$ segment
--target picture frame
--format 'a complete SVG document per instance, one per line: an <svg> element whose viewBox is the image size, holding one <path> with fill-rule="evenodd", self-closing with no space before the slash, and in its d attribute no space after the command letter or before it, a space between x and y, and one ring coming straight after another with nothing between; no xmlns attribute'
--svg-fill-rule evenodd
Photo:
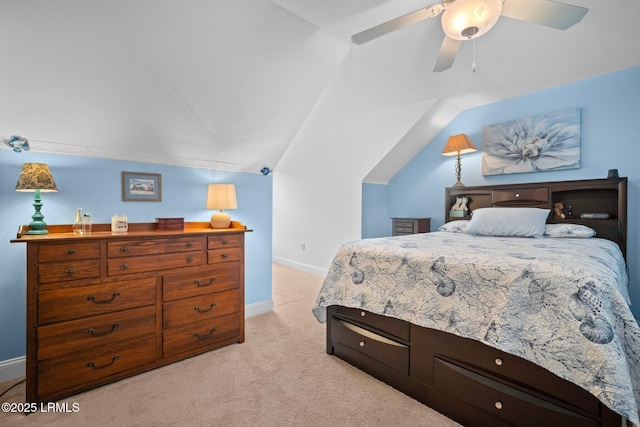
<svg viewBox="0 0 640 427"><path fill-rule="evenodd" d="M526 117L489 126L483 126L482 131L482 176L535 172L542 172L580 168L581 134L580 108L570 108L559 111Z"/></svg>
<svg viewBox="0 0 640 427"><path fill-rule="evenodd" d="M124 171L121 173L122 179L122 201L136 201L159 202L161 201L162 192L161 179L161 174L154 173L132 172Z"/></svg>

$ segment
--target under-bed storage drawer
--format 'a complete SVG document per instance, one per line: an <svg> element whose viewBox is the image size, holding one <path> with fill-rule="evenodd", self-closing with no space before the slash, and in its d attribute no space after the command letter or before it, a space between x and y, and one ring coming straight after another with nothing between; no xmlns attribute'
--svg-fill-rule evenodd
<svg viewBox="0 0 640 427"><path fill-rule="evenodd" d="M468 339L461 340L460 338L444 332L436 331L436 336L434 352L436 356L460 365L483 371L505 379L513 383L522 385L531 390L552 390L550 397L557 398L561 395L566 403L583 408L595 414L599 413L599 402L593 395L575 385L563 380L544 369L522 359L476 341Z"/></svg>
<svg viewBox="0 0 640 427"><path fill-rule="evenodd" d="M396 337L404 341L409 341L409 336L410 324L402 320L376 314L360 309L337 306L335 310L334 314L341 318L361 325L368 329L374 330L380 332Z"/></svg>
<svg viewBox="0 0 640 427"><path fill-rule="evenodd" d="M408 345L389 339L365 329L343 320L334 317L330 319L331 325L331 340L350 348L355 351L371 358L408 376L409 366L409 349Z"/></svg>
<svg viewBox="0 0 640 427"><path fill-rule="evenodd" d="M485 412L509 423L523 427L537 427L542 425L588 427L595 427L600 424L597 420L587 417L517 389L436 357L434 361L434 385L436 392L445 393Z"/></svg>

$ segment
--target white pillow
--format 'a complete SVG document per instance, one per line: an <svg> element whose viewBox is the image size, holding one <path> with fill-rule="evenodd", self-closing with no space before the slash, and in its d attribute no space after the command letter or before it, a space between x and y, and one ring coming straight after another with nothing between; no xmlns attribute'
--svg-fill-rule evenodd
<svg viewBox="0 0 640 427"><path fill-rule="evenodd" d="M464 233L468 225L469 221L467 220L455 220L444 224L439 227L439 231L449 232L456 233Z"/></svg>
<svg viewBox="0 0 640 427"><path fill-rule="evenodd" d="M546 224L544 236L546 237L559 238L563 238L567 237L572 238L589 238L595 236L596 232L591 228L583 225L566 223L559 224Z"/></svg>
<svg viewBox="0 0 640 427"><path fill-rule="evenodd" d="M544 237L545 225L550 209L528 208L479 208L474 211L465 233L470 234L488 236L498 236L509 237L513 236L524 237Z"/></svg>

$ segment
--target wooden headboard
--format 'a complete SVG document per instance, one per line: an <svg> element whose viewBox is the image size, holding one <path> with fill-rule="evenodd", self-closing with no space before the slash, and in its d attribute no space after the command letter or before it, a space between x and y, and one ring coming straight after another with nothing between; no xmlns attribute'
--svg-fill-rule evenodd
<svg viewBox="0 0 640 427"><path fill-rule="evenodd" d="M463 219L470 219L470 217L450 217L450 209L456 202L457 197L467 197L470 216L474 209L486 207L538 207L552 210L546 223L574 223L588 226L596 231L596 237L604 238L616 242L620 247L626 259L627 218L627 177L618 178L515 184L462 187L450 187L445 189L445 222ZM570 207L565 218L555 218L553 208L556 203L562 203L566 210ZM585 214L595 214L606 214L607 218L600 219L584 218Z"/></svg>

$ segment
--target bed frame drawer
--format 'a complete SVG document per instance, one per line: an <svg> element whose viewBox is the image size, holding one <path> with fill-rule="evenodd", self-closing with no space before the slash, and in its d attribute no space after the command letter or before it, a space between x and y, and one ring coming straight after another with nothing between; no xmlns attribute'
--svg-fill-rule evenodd
<svg viewBox="0 0 640 427"><path fill-rule="evenodd" d="M583 408L597 415L599 411L599 402L593 395L573 384L561 379L545 369L514 356L470 339L465 339L440 331L436 331L434 354L439 357L461 366L479 370L527 387L531 390L547 390L546 394L558 399L562 395L562 400L569 404Z"/></svg>
<svg viewBox="0 0 640 427"><path fill-rule="evenodd" d="M441 359L434 358L434 387L437 392L445 393L465 403L502 420L523 427L536 427L541 425L593 427L599 426L599 420L585 416L502 383Z"/></svg>
<svg viewBox="0 0 640 427"><path fill-rule="evenodd" d="M402 320L376 314L360 309L337 306L334 312L334 315L347 321L361 325L365 328L393 336L405 341L409 341L410 334L409 333L410 327L409 323Z"/></svg>
<svg viewBox="0 0 640 427"><path fill-rule="evenodd" d="M389 339L353 324L337 318L331 318L331 339L336 342L344 345L359 353L371 358L406 375L409 373L409 346Z"/></svg>

